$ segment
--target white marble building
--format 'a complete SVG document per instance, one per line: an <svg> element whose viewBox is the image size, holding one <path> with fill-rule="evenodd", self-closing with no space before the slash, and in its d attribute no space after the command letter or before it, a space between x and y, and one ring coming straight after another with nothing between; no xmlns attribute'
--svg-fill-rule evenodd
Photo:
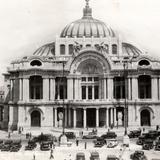
<svg viewBox="0 0 160 160"><path fill-rule="evenodd" d="M11 97L4 102L3 119L3 128L8 126L11 130L20 127L28 128L33 127L44 127L49 128L62 126L61 116L63 115L64 119L65 127L76 127L80 128L93 127L107 127L112 124L115 126L124 126L124 121L125 105L127 108L127 121L129 127L150 126L159 125L160 103L160 61L144 53L131 44L125 42L107 25L103 22L92 17L92 10L89 5L87 0L86 5L83 11L83 17L67 25L53 43L46 44L35 51L32 55L28 55L12 62L8 69L8 73L4 74L5 79L6 97Z"/></svg>

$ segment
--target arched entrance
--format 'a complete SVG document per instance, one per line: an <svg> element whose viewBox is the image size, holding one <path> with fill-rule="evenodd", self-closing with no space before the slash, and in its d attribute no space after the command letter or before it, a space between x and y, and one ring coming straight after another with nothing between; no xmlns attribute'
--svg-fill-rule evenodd
<svg viewBox="0 0 160 160"><path fill-rule="evenodd" d="M145 109L141 111L141 126L150 126L151 125L150 118L150 111L146 109Z"/></svg>
<svg viewBox="0 0 160 160"><path fill-rule="evenodd" d="M39 111L37 110L36 110L32 112L31 115L31 126L34 127L40 127L41 125L41 116Z"/></svg>
<svg viewBox="0 0 160 160"><path fill-rule="evenodd" d="M87 111L87 127L96 127L96 109L94 108L88 108Z"/></svg>

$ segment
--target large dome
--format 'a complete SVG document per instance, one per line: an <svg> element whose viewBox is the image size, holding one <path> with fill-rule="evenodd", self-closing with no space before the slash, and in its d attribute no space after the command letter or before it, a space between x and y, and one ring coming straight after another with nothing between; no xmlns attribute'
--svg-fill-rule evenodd
<svg viewBox="0 0 160 160"><path fill-rule="evenodd" d="M71 23L64 28L61 33L60 37L77 37L79 38L84 36L87 37L106 37L115 37L115 34L113 30L103 22L99 20L93 18L92 15L92 10L89 6L87 1L86 7L83 10L83 15L82 19L77 20Z"/></svg>

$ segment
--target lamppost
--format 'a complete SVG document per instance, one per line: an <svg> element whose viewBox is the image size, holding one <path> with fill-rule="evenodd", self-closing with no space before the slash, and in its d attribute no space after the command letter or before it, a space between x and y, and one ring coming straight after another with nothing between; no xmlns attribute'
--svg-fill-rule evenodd
<svg viewBox="0 0 160 160"><path fill-rule="evenodd" d="M130 57L124 57L123 62L123 68L124 80L125 92L124 107L124 125L125 129L124 134L123 144L127 146L129 146L129 138L127 134L128 118L128 101L127 103L128 95L128 65L129 63L132 64L132 61L133 59L138 57L137 55L133 55L130 59Z"/></svg>

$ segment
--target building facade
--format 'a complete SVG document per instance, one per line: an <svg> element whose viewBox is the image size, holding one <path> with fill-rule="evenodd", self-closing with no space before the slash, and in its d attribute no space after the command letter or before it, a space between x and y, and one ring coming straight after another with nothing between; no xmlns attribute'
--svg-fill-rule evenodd
<svg viewBox="0 0 160 160"><path fill-rule="evenodd" d="M5 80L6 95L7 99L3 109L3 127L8 127L10 129L37 127L47 128L60 127L64 124L67 127L75 128L98 127L107 127L112 125L124 127L126 116L128 127L151 126L159 125L160 103L160 61L146 54L131 44L125 42L107 25L103 22L92 17L92 10L86 0L86 5L83 11L83 17L67 25L53 43L46 44L38 49L30 56L26 56L17 60L13 61L8 69L8 73L4 74Z"/></svg>

